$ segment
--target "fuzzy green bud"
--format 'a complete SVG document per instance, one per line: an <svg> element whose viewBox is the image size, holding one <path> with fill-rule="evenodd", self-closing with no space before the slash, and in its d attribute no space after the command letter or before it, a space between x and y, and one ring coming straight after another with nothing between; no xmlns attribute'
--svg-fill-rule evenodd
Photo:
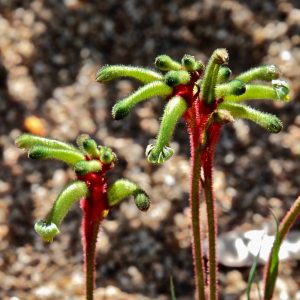
<svg viewBox="0 0 300 300"><path fill-rule="evenodd" d="M75 164L74 167L75 172L80 175L85 175L89 173L96 173L100 171L101 169L101 165L99 161L97 160L92 160L88 161L80 161Z"/></svg>
<svg viewBox="0 0 300 300"><path fill-rule="evenodd" d="M135 203L138 209L142 211L147 211L149 208L151 203L150 199L147 194L141 191L137 191L139 192L135 193L134 198Z"/></svg>
<svg viewBox="0 0 300 300"><path fill-rule="evenodd" d="M186 71L182 71L182 70L180 71L170 71L164 76L164 80L167 85L171 87L173 87L182 84L188 84L190 80L190 74Z"/></svg>
<svg viewBox="0 0 300 300"><path fill-rule="evenodd" d="M100 149L100 161L105 164L109 164L116 160L116 156L115 154L109 147L101 146Z"/></svg>
<svg viewBox="0 0 300 300"><path fill-rule="evenodd" d="M99 158L99 151L96 143L94 139L88 138L89 139L85 139L82 144L83 147L85 152L91 156L93 158Z"/></svg>
<svg viewBox="0 0 300 300"><path fill-rule="evenodd" d="M186 54L182 57L181 63L187 71L200 71L204 69L204 65L201 61L197 61L194 56Z"/></svg>
<svg viewBox="0 0 300 300"><path fill-rule="evenodd" d="M229 58L228 53L226 49L216 49L209 60L207 67L205 71L203 79L201 85L201 99L203 99L207 104L211 104L215 99L215 89L217 82L220 66L228 61Z"/></svg>
<svg viewBox="0 0 300 300"><path fill-rule="evenodd" d="M142 190L140 189L138 185L128 180L122 179L115 181L113 184L108 187L107 194L108 198L108 202L110 206L114 206L118 204L122 201L127 197L132 196L134 196L134 200L136 205L138 209L142 211L146 211L149 208L150 204L150 200L146 193Z"/></svg>
<svg viewBox="0 0 300 300"><path fill-rule="evenodd" d="M162 79L162 75L150 69L121 65L108 65L103 67L97 72L96 81L97 79L98 82L105 83L116 78L123 77L128 77L133 78L140 81L145 84L149 83L153 81L160 80Z"/></svg>
<svg viewBox="0 0 300 300"><path fill-rule="evenodd" d="M243 82L247 83L254 80L271 81L278 78L280 73L278 69L275 65L263 65L265 66L261 66L254 68L253 68L239 75L236 79L242 80Z"/></svg>
<svg viewBox="0 0 300 300"><path fill-rule="evenodd" d="M262 127L268 131L272 133L277 133L281 131L282 129L282 123L280 119L276 116L268 113L264 113L250 107L246 105L241 104L232 102L224 102L219 105L219 109L224 109L229 111L231 115L235 118L242 118L250 120L254 122Z"/></svg>
<svg viewBox="0 0 300 300"><path fill-rule="evenodd" d="M18 147L20 148L29 149L35 146L43 146L47 148L62 149L75 151L79 151L72 145L67 143L52 139L50 139L34 135L28 134L22 134L17 138L15 142Z"/></svg>
<svg viewBox="0 0 300 300"><path fill-rule="evenodd" d="M155 66L159 69L163 71L176 70L181 70L182 68L181 64L171 58L170 56L166 55L160 55L156 57L155 62Z"/></svg>
<svg viewBox="0 0 300 300"><path fill-rule="evenodd" d="M218 85L216 87L215 91L215 95L217 99L223 98L224 96L233 95L241 95L246 92L246 87L245 83L240 80L232 80L232 81Z"/></svg>
<svg viewBox="0 0 300 300"><path fill-rule="evenodd" d="M132 94L126 98L117 102L114 106L112 110L112 114L115 119L118 120L125 118L127 116L134 106L143 101L152 97L159 96L166 96L172 93L172 88L168 86L168 85L161 81L154 81L140 88Z"/></svg>
<svg viewBox="0 0 300 300"><path fill-rule="evenodd" d="M217 83L219 84L223 83L229 79L232 73L230 69L228 67L224 66L221 66L219 70L217 79Z"/></svg>
<svg viewBox="0 0 300 300"><path fill-rule="evenodd" d="M34 146L29 150L28 154L29 158L34 159L40 160L41 159L55 159L60 160L67 163L67 164L72 165L76 164L77 162L85 159L84 155L81 153L76 151L70 150L58 149L48 148L41 146Z"/></svg>

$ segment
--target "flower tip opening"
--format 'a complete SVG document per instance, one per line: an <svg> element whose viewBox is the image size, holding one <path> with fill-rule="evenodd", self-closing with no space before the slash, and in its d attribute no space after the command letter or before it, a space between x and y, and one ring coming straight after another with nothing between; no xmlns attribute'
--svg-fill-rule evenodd
<svg viewBox="0 0 300 300"><path fill-rule="evenodd" d="M35 231L41 236L43 240L47 242L51 242L53 241L53 237L57 235L60 232L56 224L52 223L53 222L49 223L48 222L44 220L41 220L37 222L34 227Z"/></svg>
<svg viewBox="0 0 300 300"><path fill-rule="evenodd" d="M148 145L145 152L147 159L150 163L157 164L161 164L163 163L172 157L174 153L174 150L171 148L167 146L164 146L162 150L158 150L158 152L156 148L154 145L150 144L151 145Z"/></svg>

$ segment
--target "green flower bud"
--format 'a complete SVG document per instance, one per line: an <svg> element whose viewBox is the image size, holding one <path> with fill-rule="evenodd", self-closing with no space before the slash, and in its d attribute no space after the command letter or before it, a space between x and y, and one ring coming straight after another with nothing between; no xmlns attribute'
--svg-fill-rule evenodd
<svg viewBox="0 0 300 300"><path fill-rule="evenodd" d="M226 82L230 77L232 73L230 69L227 67L223 66L221 67L220 68L220 69L218 73L217 82L219 84Z"/></svg>
<svg viewBox="0 0 300 300"><path fill-rule="evenodd" d="M100 161L105 164L109 164L116 160L116 156L114 152L108 147L103 146L101 147L100 148Z"/></svg>
<svg viewBox="0 0 300 300"><path fill-rule="evenodd" d="M197 61L194 56L186 54L185 54L182 59L181 62L184 67L187 71L199 71L204 69L204 65L201 61Z"/></svg>
<svg viewBox="0 0 300 300"><path fill-rule="evenodd" d="M219 105L219 109L224 109L229 111L232 116L236 119L237 118L242 118L250 120L254 122L262 127L268 131L272 133L277 133L281 131L282 129L282 123L278 117L274 115L268 113L264 113L245 105L237 103L229 102L224 102Z"/></svg>
<svg viewBox="0 0 300 300"><path fill-rule="evenodd" d="M115 119L117 120L122 119L127 116L133 107L139 103L149 98L156 96L166 96L172 93L172 88L171 88L163 82L161 81L154 81L140 88L132 94L126 98L116 103L112 110L112 114Z"/></svg>
<svg viewBox="0 0 300 300"><path fill-rule="evenodd" d="M101 171L101 165L99 161L97 160L92 160L88 161L80 161L75 164L74 167L75 172L80 175L85 175L89 173L96 173L100 171Z"/></svg>
<svg viewBox="0 0 300 300"><path fill-rule="evenodd" d="M182 68L181 64L172 59L170 56L166 55L161 55L157 57L156 56L155 62L155 66L159 69L163 71L176 70L181 70Z"/></svg>
<svg viewBox="0 0 300 300"><path fill-rule="evenodd" d="M105 83L116 78L121 77L128 77L136 79L140 81L145 84L149 83L153 81L162 80L162 75L152 70L144 68L136 67L121 65L116 65L112 66L108 65L101 68L97 73L96 79L98 82Z"/></svg>
<svg viewBox="0 0 300 300"><path fill-rule="evenodd" d="M84 140L82 146L83 144L84 151L88 154L93 158L99 158L99 150L98 150L96 142L93 139L89 138Z"/></svg>
<svg viewBox="0 0 300 300"><path fill-rule="evenodd" d="M135 203L139 210L144 211L145 211L149 208L150 204L150 200L146 193L142 190L140 189L138 185L128 180L122 179L116 181L111 185L109 186L107 192L109 205L114 206L118 204L125 199L125 198L130 196L134 196L134 199Z"/></svg>
<svg viewBox="0 0 300 300"><path fill-rule="evenodd" d="M134 195L134 200L136 205L139 210L143 211L147 211L149 208L151 203L149 198L148 195L143 192L140 191Z"/></svg>
<svg viewBox="0 0 300 300"><path fill-rule="evenodd" d="M28 154L29 158L40 160L41 159L55 159L60 160L67 163L67 164L72 165L76 164L78 161L85 160L85 158L83 154L77 151L60 149L48 148L41 146L34 146L29 150Z"/></svg>
<svg viewBox="0 0 300 300"><path fill-rule="evenodd" d="M188 84L190 80L190 74L186 71L170 71L164 76L164 80L168 86L172 87L176 86L180 84Z"/></svg>
<svg viewBox="0 0 300 300"><path fill-rule="evenodd" d="M263 65L265 66L261 66L254 68L253 68L239 75L236 79L242 80L243 82L247 83L254 80L271 81L278 78L279 76L279 72L278 68L274 65Z"/></svg>
<svg viewBox="0 0 300 300"><path fill-rule="evenodd" d="M229 95L241 95L246 92L246 87L245 83L239 80L233 80L229 82L221 84L216 86L215 95L217 99L219 99Z"/></svg>
<svg viewBox="0 0 300 300"><path fill-rule="evenodd" d="M78 151L73 145L56 140L33 135L29 134L22 134L17 138L15 142L18 147L20 148L29 149L33 147L34 146L42 146L47 148L62 149L67 150Z"/></svg>

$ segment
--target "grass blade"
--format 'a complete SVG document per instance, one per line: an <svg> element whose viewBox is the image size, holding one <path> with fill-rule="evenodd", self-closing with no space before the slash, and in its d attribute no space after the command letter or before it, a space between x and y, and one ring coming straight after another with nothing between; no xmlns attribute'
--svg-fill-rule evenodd
<svg viewBox="0 0 300 300"><path fill-rule="evenodd" d="M173 278L174 277L170 276L170 286L171 300L176 300L175 289L174 285Z"/></svg>

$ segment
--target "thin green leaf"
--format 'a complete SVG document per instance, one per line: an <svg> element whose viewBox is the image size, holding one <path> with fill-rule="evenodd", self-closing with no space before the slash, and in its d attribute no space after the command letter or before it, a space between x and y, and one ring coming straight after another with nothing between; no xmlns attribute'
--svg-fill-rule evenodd
<svg viewBox="0 0 300 300"><path fill-rule="evenodd" d="M272 211L271 212L273 217L276 225L276 233L275 238L271 252L269 262L269 264L266 277L265 288L265 292L264 299L267 300L273 299L272 298L274 292L276 280L278 275L279 257L280 244L279 231L279 222L278 220Z"/></svg>
<svg viewBox="0 0 300 300"><path fill-rule="evenodd" d="M174 285L173 278L174 277L170 276L170 286L171 300L176 300L175 288Z"/></svg>
<svg viewBox="0 0 300 300"><path fill-rule="evenodd" d="M262 245L261 244L258 252L254 260L251 268L249 274L247 284L246 290L247 300L251 300L250 297L251 287L254 281L256 276L255 276L257 271L257 267L259 259L261 248Z"/></svg>

